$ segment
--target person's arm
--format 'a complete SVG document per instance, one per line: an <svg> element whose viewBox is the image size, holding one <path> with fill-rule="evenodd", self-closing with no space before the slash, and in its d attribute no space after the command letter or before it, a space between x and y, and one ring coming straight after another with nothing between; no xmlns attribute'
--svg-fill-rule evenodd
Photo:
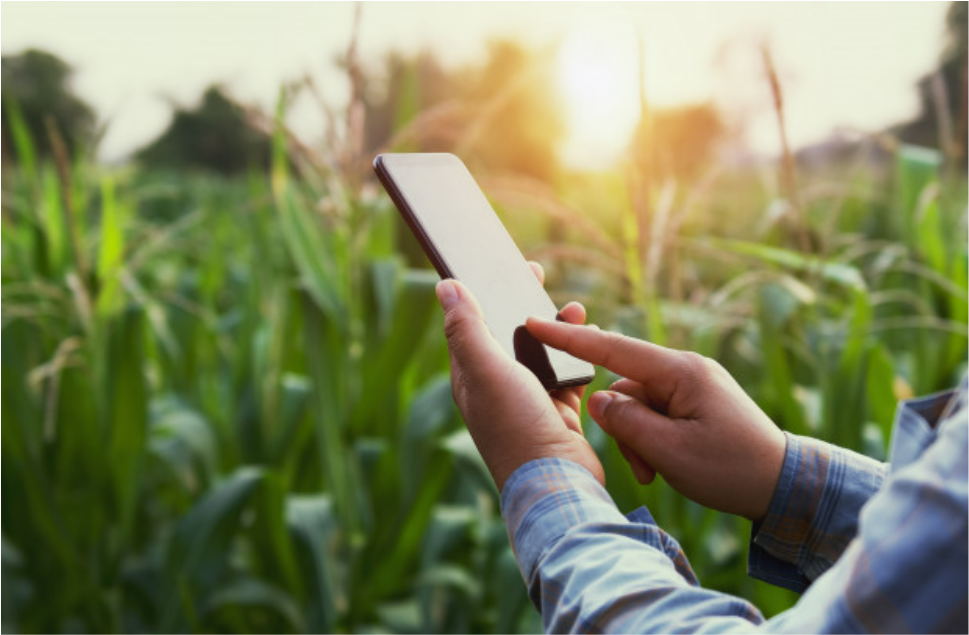
<svg viewBox="0 0 969 635"><path fill-rule="evenodd" d="M534 376L507 356L493 341L469 292L452 281L437 287L445 315L454 396L471 433L502 494L503 513L526 580L550 630L659 630L691 632L760 631L771 632L939 631L966 632L966 426L964 409L945 439L933 445L926 459L892 476L887 486L864 508L857 538L834 566L811 587L795 608L757 627L757 611L742 600L696 587L678 548L643 512L627 520L620 515L603 489L602 468L578 427L578 390L546 394ZM606 431L622 441L640 480L649 482L654 468L679 490L714 507L760 519L766 516L785 458L784 437L722 369L709 360L585 328L549 325L531 331L549 344L597 359L610 369L627 368L644 384L619 385L590 397L588 410ZM562 316L569 322L581 322L585 312L574 308ZM622 391L646 390L645 399L628 397Z"/></svg>
<svg viewBox="0 0 969 635"><path fill-rule="evenodd" d="M512 542L532 595L537 600L548 630L687 630L748 631L762 618L755 608L743 600L699 587L677 543L655 526L645 509L628 520L618 511L603 487L603 469L582 433L578 415L581 390L572 389L548 394L530 371L510 358L494 341L470 292L458 282L447 280L438 284L437 293L445 312L445 329L451 361L452 392L469 430L502 495L502 505ZM565 321L578 324L584 320L583 308L572 303L561 311Z"/></svg>
<svg viewBox="0 0 969 635"><path fill-rule="evenodd" d="M540 459L521 466L507 481L501 495L502 513L531 599L541 613L545 632L709 632L749 632L764 620L759 611L746 600L700 587L686 558L676 541L656 526L645 507L625 518L600 483L580 465L562 459Z"/></svg>
<svg viewBox="0 0 969 635"><path fill-rule="evenodd" d="M966 632L967 596L967 419L964 388L960 409L941 425L940 437L918 461L894 474L862 510L855 539L824 576L820 576L795 607L764 623L756 609L744 600L700 588L678 544L655 525L645 508L623 518L601 485L583 468L566 460L542 459L525 464L510 477L502 494L502 512L532 600L541 612L546 632L796 632Z"/></svg>

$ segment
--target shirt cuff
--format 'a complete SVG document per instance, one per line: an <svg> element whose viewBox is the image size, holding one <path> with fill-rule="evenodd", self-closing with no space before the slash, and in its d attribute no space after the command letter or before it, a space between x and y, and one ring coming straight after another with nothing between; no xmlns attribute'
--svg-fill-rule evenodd
<svg viewBox="0 0 969 635"><path fill-rule="evenodd" d="M812 438L796 436L785 432L787 447L782 471L766 517L753 527L748 570L752 576L799 592L836 562L856 534L858 517L861 508L880 487L885 473L884 465L861 455Z"/></svg>
<svg viewBox="0 0 969 635"><path fill-rule="evenodd" d="M588 522L627 523L627 518L620 512L607 492L588 470L569 460L554 458L546 458L531 461L518 468L506 482L501 494L501 510L512 546L526 581L530 578L544 550L574 526Z"/></svg>
<svg viewBox="0 0 969 635"><path fill-rule="evenodd" d="M936 438L938 423L956 410L961 403L954 389L928 396L904 401L899 404L893 430L890 457L890 468L893 473L916 461ZM964 398L965 392L959 394Z"/></svg>

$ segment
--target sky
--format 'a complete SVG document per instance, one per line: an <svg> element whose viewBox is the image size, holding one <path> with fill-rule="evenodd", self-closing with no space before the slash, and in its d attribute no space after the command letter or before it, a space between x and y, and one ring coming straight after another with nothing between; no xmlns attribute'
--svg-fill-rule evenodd
<svg viewBox="0 0 969 635"><path fill-rule="evenodd" d="M642 70L647 100L657 107L711 100L718 105L731 123L742 127L746 147L755 153L775 154L779 143L758 48L763 41L770 45L784 89L789 136L795 147L822 140L838 127L870 131L913 117L919 107L913 83L936 64L942 46L947 3L925 2L802 3L670 2L627 3L497 2L366 2L362 8L358 47L363 62L376 66L388 51L414 52L429 48L449 67L481 60L490 39L513 38L539 49L557 50L557 82L568 129L562 157L574 167L592 167L616 159L638 118L639 75ZM105 161L119 161L160 133L171 119L171 103L194 105L207 85L222 81L238 99L271 110L282 83L307 73L313 75L329 103L337 107L347 99L348 85L333 61L346 47L352 32L354 4L341 2L65 2L7 2L0 3L0 48L5 56L32 47L47 49L75 66L74 89L94 107L108 128L98 152ZM324 122L319 109L307 100L294 105L289 122L305 139L317 138Z"/></svg>

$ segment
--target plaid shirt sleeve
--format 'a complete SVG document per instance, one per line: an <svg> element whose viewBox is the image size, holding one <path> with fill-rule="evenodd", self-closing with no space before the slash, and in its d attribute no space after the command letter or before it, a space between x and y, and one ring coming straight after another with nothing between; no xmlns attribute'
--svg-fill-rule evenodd
<svg viewBox="0 0 969 635"><path fill-rule="evenodd" d="M924 418L935 409L934 402L948 401L949 396L934 396L901 405L897 419L890 477L860 512L855 536L834 565L812 583L795 607L763 624L767 632L916 632L965 633L969 627L969 537L966 530L969 517L969 422L964 387L960 397L952 400L954 414L937 421ZM903 432L907 425L922 431L913 437ZM900 445L909 449L906 460L896 451Z"/></svg>
<svg viewBox="0 0 969 635"><path fill-rule="evenodd" d="M506 483L501 496L502 509L511 542L533 603L540 610L546 632L669 632L702 628L707 632L748 632L764 620L759 611L746 600L699 587L690 565L677 542L657 526L644 506L627 517L620 513L608 493L583 467L567 460L543 459L530 462L518 469Z"/></svg>
<svg viewBox="0 0 969 635"><path fill-rule="evenodd" d="M748 574L758 579L800 592L838 560L856 534L860 509L880 488L887 473L886 465L861 455L815 439L785 433L787 437L787 449L782 471L766 517L753 525L748 564Z"/></svg>
<svg viewBox="0 0 969 635"><path fill-rule="evenodd" d="M969 516L969 426L965 386L957 406L932 435L925 431L928 424L918 416L909 423L922 430L919 451L899 451L893 441L892 475L854 455L817 445L814 453L801 447L799 437L789 448L788 456L806 460L789 470L786 497L774 497L792 513L809 508L830 519L820 524L812 517L774 527L767 518L755 535L778 538L778 552L812 572L833 559L838 561L815 579L795 607L765 622L756 608L744 600L700 587L676 541L659 529L645 508L623 517L605 491L587 471L570 461L547 459L531 462L518 469L506 483L501 496L502 514L531 598L540 611L546 632L820 632L966 632L969 588L967 520ZM839 475L845 497L858 496L855 502L826 499L830 475ZM885 479L880 490L868 499L863 488L851 491L856 479ZM819 500L807 508L789 501L813 495ZM801 486L806 473L823 487ZM856 519L840 528L850 508ZM858 515L860 497L868 501ZM903 419L916 409L901 409ZM908 455L908 464L895 458Z"/></svg>

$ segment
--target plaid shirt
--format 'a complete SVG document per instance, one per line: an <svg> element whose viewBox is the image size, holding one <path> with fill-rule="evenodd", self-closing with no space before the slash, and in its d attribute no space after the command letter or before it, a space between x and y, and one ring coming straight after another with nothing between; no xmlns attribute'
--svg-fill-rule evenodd
<svg viewBox="0 0 969 635"><path fill-rule="evenodd" d="M969 444L965 381L961 390L902 403L896 417L889 465L813 439L788 435L785 463L766 518L753 528L749 564L750 575L804 593L796 606L766 622L756 607L743 599L700 587L678 543L658 527L645 507L624 517L598 482L585 469L567 460L543 459L521 466L506 483L501 497L502 512L531 599L542 614L546 632L967 632L967 559L967 448Z"/></svg>

